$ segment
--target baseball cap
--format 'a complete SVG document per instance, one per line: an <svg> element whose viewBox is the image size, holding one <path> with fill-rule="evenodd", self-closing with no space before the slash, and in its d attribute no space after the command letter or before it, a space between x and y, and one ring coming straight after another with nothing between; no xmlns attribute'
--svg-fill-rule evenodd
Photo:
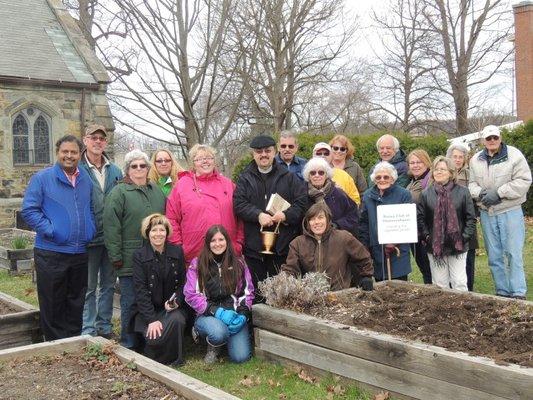
<svg viewBox="0 0 533 400"><path fill-rule="evenodd" d="M95 133L99 131L105 136L107 136L107 132L105 127L103 125L94 124L87 126L87 127L85 131L85 135L90 135Z"/></svg>
<svg viewBox="0 0 533 400"><path fill-rule="evenodd" d="M497 126L493 125L487 125L482 131L482 135L483 139L485 139L490 136L496 136L500 137L501 135L500 130Z"/></svg>
<svg viewBox="0 0 533 400"><path fill-rule="evenodd" d="M315 145L313 149L313 154L317 153L315 152L322 149L326 149L331 152L331 146L328 144L324 142L320 142L316 144Z"/></svg>

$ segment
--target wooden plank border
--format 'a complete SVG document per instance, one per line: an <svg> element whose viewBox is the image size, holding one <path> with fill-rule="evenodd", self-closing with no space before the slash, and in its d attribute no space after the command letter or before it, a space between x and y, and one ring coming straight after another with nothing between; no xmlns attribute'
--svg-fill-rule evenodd
<svg viewBox="0 0 533 400"><path fill-rule="evenodd" d="M122 363L134 362L141 373L155 380L164 384L173 390L178 394L185 397L189 400L239 400L239 398L162 364L156 362L140 354L134 352L121 346L114 344L110 341L100 337L82 336L8 349L0 350L0 361L3 361L14 358L31 357L38 355L53 354L78 350L90 343L95 343L103 345L111 345L114 352Z"/></svg>
<svg viewBox="0 0 533 400"><path fill-rule="evenodd" d="M254 326L272 332L349 355L364 359L458 385L489 393L508 399L516 399L533 398L533 369L513 365L505 366L496 364L490 359L470 356L464 353L452 352L439 347L416 342L320 319L286 310L278 309L264 305L255 305L253 309L253 318Z"/></svg>
<svg viewBox="0 0 533 400"><path fill-rule="evenodd" d="M327 371L356 381L402 394L416 399L455 400L499 400L503 398L491 394L415 373L399 368L391 367L386 365L341 353L325 348L256 328L255 331L256 348L271 355L284 358Z"/></svg>

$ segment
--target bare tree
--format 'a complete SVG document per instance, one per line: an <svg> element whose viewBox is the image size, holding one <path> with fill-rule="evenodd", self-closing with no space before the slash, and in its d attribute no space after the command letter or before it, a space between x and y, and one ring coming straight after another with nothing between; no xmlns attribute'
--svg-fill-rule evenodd
<svg viewBox="0 0 533 400"><path fill-rule="evenodd" d="M237 14L232 17L232 29L236 38L251 38L256 44L247 48L254 52L247 55L252 62L252 69L243 79L248 81L245 100L246 104L242 112L243 118L253 118L260 121L269 120L274 131L293 128L294 118L298 113L299 95L311 87L318 88L322 85L337 81L340 71L346 66L339 61L347 49L353 34L354 26L348 27L344 26L342 0L240 0Z"/></svg>
<svg viewBox="0 0 533 400"><path fill-rule="evenodd" d="M436 68L436 64L427 53L438 37L425 26L421 17L425 4L419 0L392 0L389 7L381 13L373 12L372 18L376 28L374 37L379 37L380 44L375 51L376 61L370 67L374 71L373 78L375 91L374 112L388 116L389 121L386 126L408 132L425 123L432 115L438 104L432 84L432 74Z"/></svg>
<svg viewBox="0 0 533 400"><path fill-rule="evenodd" d="M440 45L433 45L431 55L445 72L448 81L444 84L436 74L438 89L453 98L457 133L465 133L469 131L469 112L471 105L471 94L475 88L486 83L497 73L511 54L512 49L505 49L504 44L509 34L512 25L510 21L510 13L507 2L500 0L419 0L424 2L423 12L429 28L440 37Z"/></svg>
<svg viewBox="0 0 533 400"><path fill-rule="evenodd" d="M156 1L114 0L122 12L129 35L128 45L116 46L111 53L103 54L108 65L113 65L116 70L129 72L128 74L114 73L115 82L112 88L110 99L118 112L115 116L124 129L141 133L147 136L159 136L163 132L172 134L184 151L197 143L210 142L215 145L228 133L235 118L245 84L239 71L247 71L247 60L243 53L232 50L231 57L226 56L229 52L226 44L228 20L234 6L231 0L212 1L208 0L160 0ZM211 124L214 117L225 115L225 123L216 125L216 131ZM223 62L231 62L233 69Z"/></svg>

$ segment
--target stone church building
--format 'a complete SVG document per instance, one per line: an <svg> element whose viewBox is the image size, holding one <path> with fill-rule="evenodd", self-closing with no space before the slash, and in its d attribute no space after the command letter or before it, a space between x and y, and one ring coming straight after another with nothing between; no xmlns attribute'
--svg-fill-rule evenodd
<svg viewBox="0 0 533 400"><path fill-rule="evenodd" d="M90 48L76 22L62 5L60 0L0 0L0 227L14 226L14 211L19 209L28 180L37 171L55 162L54 143L64 134L73 134L80 137L86 125L92 122L100 123L113 132L114 128L108 103L105 96L109 77L103 65Z"/></svg>

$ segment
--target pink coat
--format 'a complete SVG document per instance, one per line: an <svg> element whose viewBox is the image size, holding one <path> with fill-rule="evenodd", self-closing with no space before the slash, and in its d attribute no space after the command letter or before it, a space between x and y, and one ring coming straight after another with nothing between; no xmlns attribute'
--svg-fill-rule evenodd
<svg viewBox="0 0 533 400"><path fill-rule="evenodd" d="M173 233L169 239L170 243L182 245L187 263L199 255L204 243L205 234L210 227L215 224L221 224L227 229L234 246L237 255L241 255L244 239L243 224L233 215L233 194L235 186L233 182L216 171L210 174L198 177L191 171L186 171L179 174L179 178L167 200L166 215L172 225Z"/></svg>

